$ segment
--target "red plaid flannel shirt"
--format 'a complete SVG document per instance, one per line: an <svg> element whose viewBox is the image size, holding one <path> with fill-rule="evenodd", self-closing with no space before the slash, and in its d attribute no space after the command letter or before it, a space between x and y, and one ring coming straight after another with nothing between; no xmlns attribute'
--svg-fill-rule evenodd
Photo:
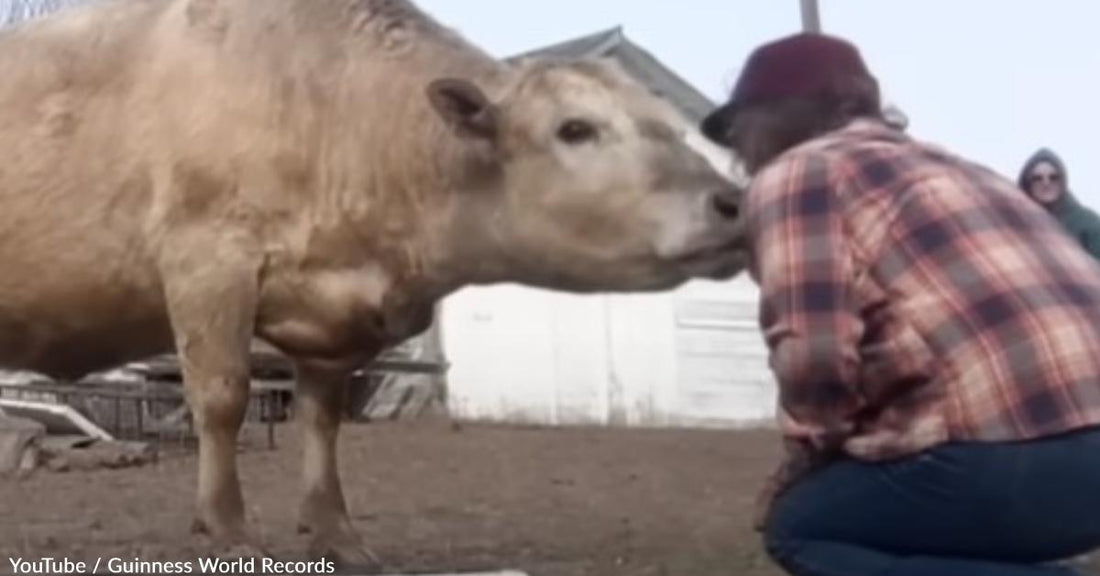
<svg viewBox="0 0 1100 576"><path fill-rule="evenodd" d="M746 216L753 250L750 272L761 288L760 320L780 389L781 426L790 447L789 470L804 470L806 460L841 454L869 461L912 454L948 441L1002 441L1035 438L1100 423L1100 266L1012 183L986 169L871 121L857 121L848 127L789 150L755 177L747 196Z"/></svg>

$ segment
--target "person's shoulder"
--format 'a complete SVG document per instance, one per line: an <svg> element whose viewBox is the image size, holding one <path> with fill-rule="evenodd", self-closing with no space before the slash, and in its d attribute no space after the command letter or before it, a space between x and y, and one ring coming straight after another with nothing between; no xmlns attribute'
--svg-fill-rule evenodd
<svg viewBox="0 0 1100 576"><path fill-rule="evenodd" d="M833 166L844 164L850 165L857 164L863 159L874 158L881 155L881 151L899 146L911 146L916 144L910 137L894 128L873 120L855 120L843 128L824 134L801 144L788 151L790 155L803 161ZM891 152L890 156L897 155Z"/></svg>
<svg viewBox="0 0 1100 576"><path fill-rule="evenodd" d="M830 173L829 164L834 162L836 155L828 151L812 147L798 146L787 151L777 157L761 169L752 180L751 188L773 190L777 188L789 189L808 180L815 179L827 179Z"/></svg>
<svg viewBox="0 0 1100 576"><path fill-rule="evenodd" d="M1075 208L1075 217L1084 224L1088 226L1090 232L1094 234L1100 234L1100 215L1092 208L1083 204L1079 199Z"/></svg>
<svg viewBox="0 0 1100 576"><path fill-rule="evenodd" d="M861 139L857 136L853 136L837 131L814 138L790 148L778 156L763 169L760 173L784 173L796 169L818 168L844 162L861 146Z"/></svg>
<svg viewBox="0 0 1100 576"><path fill-rule="evenodd" d="M821 188L841 188L850 175L860 173L864 163L880 158L893 157L897 154L884 154L882 149L911 142L908 136L880 123L868 120L854 122L845 127L806 141L787 150L761 169L753 179L749 189L765 190L773 196L777 191L796 193L802 190Z"/></svg>

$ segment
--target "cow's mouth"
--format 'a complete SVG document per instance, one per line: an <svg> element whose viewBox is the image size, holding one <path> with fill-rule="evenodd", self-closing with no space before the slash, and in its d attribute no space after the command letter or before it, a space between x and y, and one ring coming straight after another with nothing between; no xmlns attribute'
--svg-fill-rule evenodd
<svg viewBox="0 0 1100 576"><path fill-rule="evenodd" d="M684 254L676 259L680 266L691 276L718 279L725 279L733 276L745 269L748 259L748 251L744 239L739 237L724 243L695 250Z"/></svg>

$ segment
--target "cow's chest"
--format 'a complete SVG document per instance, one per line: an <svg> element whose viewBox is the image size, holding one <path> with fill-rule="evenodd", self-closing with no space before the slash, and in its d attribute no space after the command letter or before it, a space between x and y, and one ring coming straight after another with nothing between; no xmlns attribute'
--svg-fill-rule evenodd
<svg viewBox="0 0 1100 576"><path fill-rule="evenodd" d="M266 285L262 293L257 327L259 335L287 353L304 358L349 359L374 356L382 349L399 343L427 329L432 321L433 311L432 301L416 298L395 284L384 272L377 270L357 270L353 271L329 271L276 278Z"/></svg>

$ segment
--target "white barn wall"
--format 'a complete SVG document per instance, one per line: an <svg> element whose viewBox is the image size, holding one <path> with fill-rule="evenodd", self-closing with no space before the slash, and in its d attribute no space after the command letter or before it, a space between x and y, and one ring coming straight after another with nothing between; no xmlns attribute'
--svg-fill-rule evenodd
<svg viewBox="0 0 1100 576"><path fill-rule="evenodd" d="M773 421L777 390L768 364L767 349L757 325L757 289L745 274L730 282L693 282L672 294L675 308L675 327L678 398L677 409L683 424L737 426Z"/></svg>
<svg viewBox="0 0 1100 576"><path fill-rule="evenodd" d="M444 351L451 366L448 376L448 409L455 419L559 425L742 427L771 421L776 393L768 367L766 350L755 324L755 288L743 277L728 283L693 282L673 292L661 294L579 296L512 285L468 288L446 299L441 316Z"/></svg>

